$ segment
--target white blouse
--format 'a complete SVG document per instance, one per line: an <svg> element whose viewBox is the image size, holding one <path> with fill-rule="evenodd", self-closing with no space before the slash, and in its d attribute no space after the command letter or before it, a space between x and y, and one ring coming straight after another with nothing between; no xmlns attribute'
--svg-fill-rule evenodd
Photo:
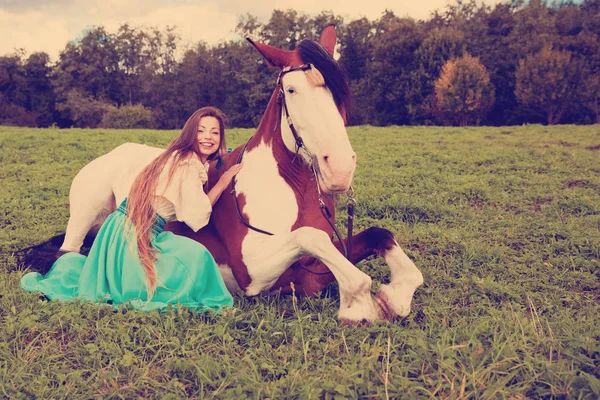
<svg viewBox="0 0 600 400"><path fill-rule="evenodd" d="M192 230L197 231L208 223L212 210L211 202L203 188L208 179L207 166L202 164L200 160L193 156L178 162L176 169L169 184L167 184L173 162L173 156L166 164L159 178L155 193L155 198L153 202L153 207L156 213L163 217L167 222L175 220L186 223Z"/></svg>

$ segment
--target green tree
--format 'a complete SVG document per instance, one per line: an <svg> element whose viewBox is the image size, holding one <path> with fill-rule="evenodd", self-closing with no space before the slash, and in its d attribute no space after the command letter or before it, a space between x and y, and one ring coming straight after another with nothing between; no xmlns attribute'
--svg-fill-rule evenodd
<svg viewBox="0 0 600 400"><path fill-rule="evenodd" d="M81 101L94 101L89 106L89 110L102 109L98 105L102 103L115 104L123 104L127 98L124 88L124 77L119 66L119 58L114 39L114 35L107 33L103 27L95 27L85 33L83 37L79 40L68 43L64 50L59 54L59 60L55 66L53 82L56 92L57 109L60 113L59 126L86 126L84 121L90 121L94 126L98 126L102 118L82 118L83 114L91 116L94 112L80 112L87 106L74 104L74 99Z"/></svg>
<svg viewBox="0 0 600 400"><path fill-rule="evenodd" d="M322 11L321 13L311 17L308 17L306 24L305 33L306 36L300 39L305 39L318 40L322 31L326 26L331 24L335 25L338 39L344 36L346 31L346 27L344 23L344 19L340 16L334 14L330 11Z"/></svg>
<svg viewBox="0 0 600 400"><path fill-rule="evenodd" d="M435 113L435 91L434 85L435 81L440 75L442 68L448 60L461 56L465 50L464 33L453 27L446 27L442 28L435 28L429 31L424 39L415 53L418 65L414 71L410 83L410 92L409 110L413 116L413 121L420 123L428 120L432 113Z"/></svg>
<svg viewBox="0 0 600 400"><path fill-rule="evenodd" d="M570 122L592 122L600 123L600 107L599 103L600 89L600 39L598 35L587 30L584 30L575 35L569 35L561 37L560 49L570 52L572 56L577 62L581 64L581 79L587 83L580 86L579 91L581 103L574 105L568 110L567 119Z"/></svg>
<svg viewBox="0 0 600 400"><path fill-rule="evenodd" d="M583 25L585 30L596 35L600 36L600 0L584 0L580 7L583 19Z"/></svg>
<svg viewBox="0 0 600 400"><path fill-rule="evenodd" d="M516 96L519 102L540 115L544 116L549 126L558 123L566 111L573 105L582 101L580 92L583 88L582 71L581 63L573 59L570 52L553 50L549 47L545 47L539 53L528 56L520 61L516 74Z"/></svg>
<svg viewBox="0 0 600 400"><path fill-rule="evenodd" d="M372 43L373 51L371 59L368 61L365 75L355 86L357 90L356 105L362 114L363 122L378 125L387 125L394 124L401 125L410 123L412 118L409 111L410 101L409 94L413 79L412 72L417 68L417 59L414 53L423 40L423 35L417 23L411 19L398 19L392 12L388 12L374 23L375 31Z"/></svg>
<svg viewBox="0 0 600 400"><path fill-rule="evenodd" d="M560 6L556 13L555 23L557 32L560 36L573 36L579 34L584 28L584 19L583 14L580 8L574 4L565 4Z"/></svg>
<svg viewBox="0 0 600 400"><path fill-rule="evenodd" d="M262 32L264 25L259 21L258 17L248 13L237 16L238 18L234 32L243 38L250 38L254 40L260 41L262 38Z"/></svg>
<svg viewBox="0 0 600 400"><path fill-rule="evenodd" d="M530 0L523 8L519 9L515 12L515 25L511 32L511 45L522 59L526 55L538 53L545 46L551 45L557 41L557 33L554 13L539 0Z"/></svg>
<svg viewBox="0 0 600 400"><path fill-rule="evenodd" d="M514 7L509 4L497 4L485 18L483 22L487 28L482 40L482 47L477 54L490 73L490 79L495 88L495 101L488 115L487 122L494 125L508 125L516 123L521 123L518 105L515 95L515 71L518 64L519 57L516 49L511 45L513 40L512 33L516 23L514 13Z"/></svg>
<svg viewBox="0 0 600 400"><path fill-rule="evenodd" d="M340 57L339 61L345 70L350 81L357 81L365 76L367 63L370 60L372 52L372 44L371 42L373 38L371 22L367 19L363 18L350 22L345 30L345 34L340 35Z"/></svg>
<svg viewBox="0 0 600 400"><path fill-rule="evenodd" d="M0 124L23 126L36 126L36 115L26 109L27 98L26 87L27 82L26 73L22 60L24 53L22 50L11 55L0 57Z"/></svg>
<svg viewBox="0 0 600 400"><path fill-rule="evenodd" d="M52 71L50 65L50 60L48 54L44 53L34 53L28 57L24 66L26 83L25 84L25 90L27 98L25 108L36 115L36 125L39 127L45 127L50 126L54 122L55 104L55 93L50 79Z"/></svg>
<svg viewBox="0 0 600 400"><path fill-rule="evenodd" d="M99 127L106 113L117 108L105 102L93 98L79 89L72 89L66 93L63 101L57 104L57 110L67 116L71 122L70 126L81 128L95 128Z"/></svg>
<svg viewBox="0 0 600 400"><path fill-rule="evenodd" d="M185 110L183 114L189 114L195 110L201 105L212 105L217 106L222 102L221 93L223 90L221 83L222 79L221 74L221 67L214 55L214 50L210 48L207 44L200 42L194 48L187 51L178 66L177 73L177 83L181 107Z"/></svg>
<svg viewBox="0 0 600 400"><path fill-rule="evenodd" d="M261 56L253 48L246 43L230 43L220 45L213 50L220 69L221 78L220 87L216 92L220 95L220 106L228 115L231 125L243 127L254 127L258 125L275 86L277 71L267 66L263 61Z"/></svg>
<svg viewBox="0 0 600 400"><path fill-rule="evenodd" d="M347 75L352 93L355 93L355 106L349 112L349 124L353 125L368 123L370 119L369 114L373 112L370 102L372 101L369 95L369 88L372 82L371 77L367 76L369 73L370 64L373 60L373 48L374 32L373 25L366 17L350 22L347 26L343 34L339 35L339 47L340 57L338 61Z"/></svg>
<svg viewBox="0 0 600 400"><path fill-rule="evenodd" d="M54 91L50 81L51 69L49 65L49 56L45 53L34 53L24 60L25 53L21 51L8 56L0 57L0 124L26 126L48 126L52 124L54 119Z"/></svg>
<svg viewBox="0 0 600 400"><path fill-rule="evenodd" d="M145 31L135 28L131 28L128 24L124 24L119 29L114 39L120 68L124 76L124 89L126 93L126 97L129 104L133 104L141 100L143 87L142 80L146 71L153 72L153 65L157 60L156 54L151 54L148 35Z"/></svg>
<svg viewBox="0 0 600 400"><path fill-rule="evenodd" d="M123 129L138 129L143 128L150 129L155 128L156 125L152 111L144 107L140 104L134 105L125 105L118 108L109 108L107 112L103 115L101 126L106 128Z"/></svg>
<svg viewBox="0 0 600 400"><path fill-rule="evenodd" d="M57 87L61 93L74 89L79 89L95 99L111 100L116 103L122 103L123 95L122 90L123 84L119 66L119 55L117 51L114 35L107 33L103 27L95 27L87 32L80 40L69 43L61 53L56 67Z"/></svg>
<svg viewBox="0 0 600 400"><path fill-rule="evenodd" d="M484 115L491 107L494 101L494 88L490 81L489 74L478 58L473 57L466 52L462 57L450 60L443 67L440 77L435 83L436 102L441 113L441 117L446 121L464 126L473 122L478 124Z"/></svg>
<svg viewBox="0 0 600 400"><path fill-rule="evenodd" d="M305 14L300 14L294 10L290 9L285 11L278 10L274 10L268 23L263 26L262 33L262 40L268 44L283 49L294 49L299 41L305 38L308 18Z"/></svg>

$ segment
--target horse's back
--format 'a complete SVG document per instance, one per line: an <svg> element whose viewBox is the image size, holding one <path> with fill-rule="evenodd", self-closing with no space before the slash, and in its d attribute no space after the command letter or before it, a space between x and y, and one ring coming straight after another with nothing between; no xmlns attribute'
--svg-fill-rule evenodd
<svg viewBox="0 0 600 400"><path fill-rule="evenodd" d="M113 196L118 203L126 197L133 182L142 169L165 150L135 143L125 143L85 165L78 173L72 182L70 193L70 205L78 203L80 195L86 202L94 198L105 201Z"/></svg>
<svg viewBox="0 0 600 400"><path fill-rule="evenodd" d="M126 143L121 145L106 155L111 157L108 161L116 166L114 173L114 179L111 180L112 190L117 204L127 197L134 181L141 171L155 159L164 152L164 149L157 148L135 143Z"/></svg>

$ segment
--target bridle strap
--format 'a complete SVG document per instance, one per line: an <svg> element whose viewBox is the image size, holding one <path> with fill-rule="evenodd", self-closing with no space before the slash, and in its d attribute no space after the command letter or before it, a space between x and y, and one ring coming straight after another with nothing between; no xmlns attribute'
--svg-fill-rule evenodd
<svg viewBox="0 0 600 400"><path fill-rule="evenodd" d="M299 66L295 67L287 67L280 71L277 81L278 92L278 96L277 100L285 114L285 118L294 138L297 147L297 151L302 148L308 153L312 159L312 155L304 145L302 138L298 134L291 117L286 102L282 79L285 74L296 71L302 71L304 72L313 68L313 65L309 63L310 64L303 64Z"/></svg>
<svg viewBox="0 0 600 400"><path fill-rule="evenodd" d="M232 188L231 193L232 194L236 212L239 219L246 227L260 233L268 235L274 235L271 233L255 227L250 224L246 221L241 213L237 199L237 193L235 187L236 179L236 175L232 179L231 184ZM236 159L236 164L240 164L242 160L244 152L252 136L244 145L238 156L237 161Z"/></svg>

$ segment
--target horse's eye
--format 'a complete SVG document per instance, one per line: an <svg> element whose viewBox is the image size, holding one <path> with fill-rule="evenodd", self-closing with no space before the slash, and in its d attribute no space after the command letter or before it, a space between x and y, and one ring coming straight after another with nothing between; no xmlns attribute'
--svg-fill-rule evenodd
<svg viewBox="0 0 600 400"><path fill-rule="evenodd" d="M287 90L288 93L291 94L295 94L296 92L296 90L292 87L288 87Z"/></svg>

